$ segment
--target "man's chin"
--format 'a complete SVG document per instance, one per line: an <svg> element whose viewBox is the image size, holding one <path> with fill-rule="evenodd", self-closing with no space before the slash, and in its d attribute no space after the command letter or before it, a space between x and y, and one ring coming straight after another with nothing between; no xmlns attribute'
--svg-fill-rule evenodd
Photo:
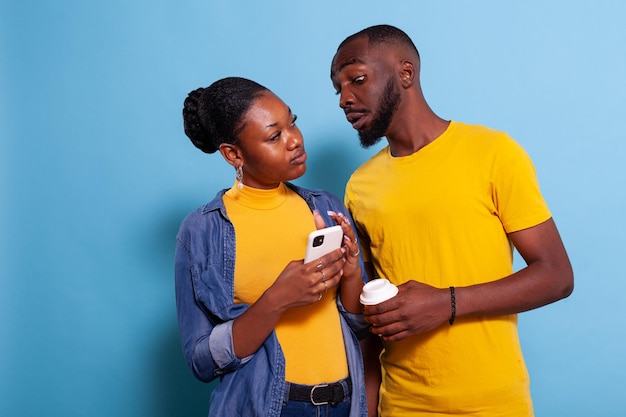
<svg viewBox="0 0 626 417"><path fill-rule="evenodd" d="M381 140L383 136L378 135L374 135L370 132L363 129L359 130L358 129L358 134L361 146L361 147L366 148L368 148L376 144Z"/></svg>

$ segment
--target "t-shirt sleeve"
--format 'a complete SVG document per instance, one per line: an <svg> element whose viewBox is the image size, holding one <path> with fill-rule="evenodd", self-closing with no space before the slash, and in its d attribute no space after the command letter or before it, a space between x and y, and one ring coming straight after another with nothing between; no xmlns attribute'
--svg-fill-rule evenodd
<svg viewBox="0 0 626 417"><path fill-rule="evenodd" d="M492 193L497 212L506 232L510 233L535 226L547 220L551 217L550 211L541 193L534 165L527 153L521 146L506 134L496 144L496 157L494 158L493 183Z"/></svg>

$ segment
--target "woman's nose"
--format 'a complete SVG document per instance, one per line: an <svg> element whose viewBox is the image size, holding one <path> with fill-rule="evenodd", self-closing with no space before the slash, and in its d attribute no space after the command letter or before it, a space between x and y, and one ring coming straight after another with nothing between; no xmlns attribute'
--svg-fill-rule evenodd
<svg viewBox="0 0 626 417"><path fill-rule="evenodd" d="M287 144L289 149L294 149L298 147L302 146L303 140L303 138L301 132L296 127L296 130L292 132L288 138Z"/></svg>

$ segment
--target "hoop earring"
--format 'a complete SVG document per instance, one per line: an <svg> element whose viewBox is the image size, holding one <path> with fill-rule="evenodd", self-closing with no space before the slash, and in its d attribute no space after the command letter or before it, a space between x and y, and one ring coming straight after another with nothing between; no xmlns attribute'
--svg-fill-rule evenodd
<svg viewBox="0 0 626 417"><path fill-rule="evenodd" d="M236 170L236 180L238 183L237 185L238 189L242 189L243 187L243 171L242 166L239 166Z"/></svg>

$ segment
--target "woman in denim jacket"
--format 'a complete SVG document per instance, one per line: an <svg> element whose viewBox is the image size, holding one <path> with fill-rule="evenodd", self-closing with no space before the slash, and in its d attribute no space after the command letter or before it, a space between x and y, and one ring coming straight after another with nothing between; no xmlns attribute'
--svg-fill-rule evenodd
<svg viewBox="0 0 626 417"><path fill-rule="evenodd" d="M195 146L208 154L218 151L236 169L236 182L231 188L220 191L212 201L185 217L177 237L175 263L177 311L181 341L186 361L196 377L202 381L221 380L211 394L210 416L314 416L361 417L367 415L362 361L358 340L368 334L368 325L363 319L358 299L365 277L359 246L344 205L337 197L325 191L304 189L288 183L306 172L306 154L301 133L295 124L296 117L280 98L261 85L243 78L230 77L191 92L185 101L183 112L185 132ZM302 262L307 236L310 231L335 224L341 225L345 236L342 247L309 263Z"/></svg>

